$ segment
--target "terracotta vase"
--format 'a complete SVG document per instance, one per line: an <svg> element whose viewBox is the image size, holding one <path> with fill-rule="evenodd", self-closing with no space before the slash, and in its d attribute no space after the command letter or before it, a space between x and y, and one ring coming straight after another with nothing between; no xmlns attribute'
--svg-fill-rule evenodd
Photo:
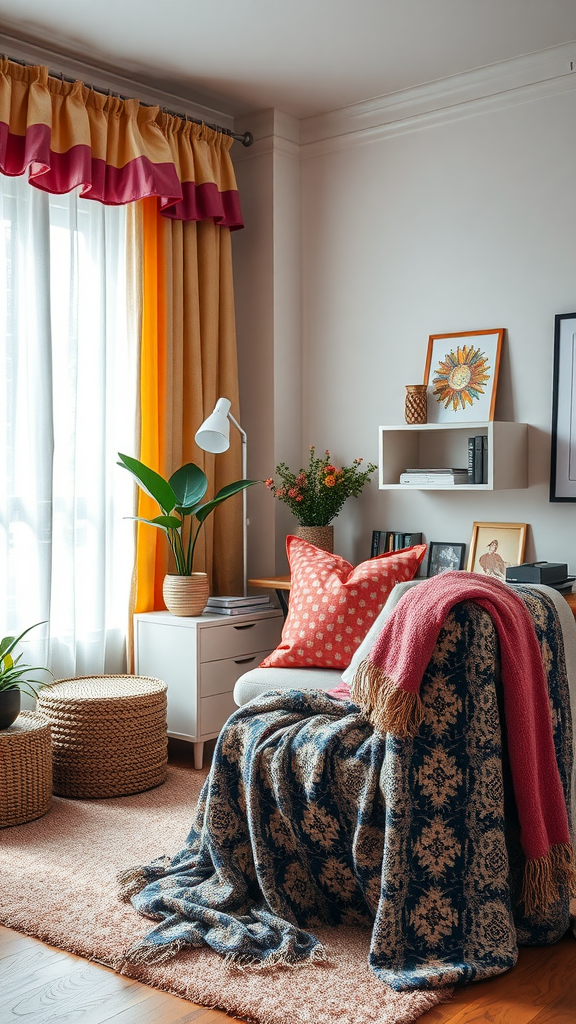
<svg viewBox="0 0 576 1024"><path fill-rule="evenodd" d="M427 421L427 385L423 384L406 386L405 407L405 420L407 424L425 424Z"/></svg>
<svg viewBox="0 0 576 1024"><path fill-rule="evenodd" d="M176 574L168 574L164 577L163 586L163 596L166 607L172 614L180 616L193 616L200 615L205 608L209 595L208 577L206 573L196 572L187 577Z"/></svg>
<svg viewBox="0 0 576 1024"><path fill-rule="evenodd" d="M334 529L332 525L326 526L299 526L296 535L317 547L332 553L334 549L333 542L333 533Z"/></svg>

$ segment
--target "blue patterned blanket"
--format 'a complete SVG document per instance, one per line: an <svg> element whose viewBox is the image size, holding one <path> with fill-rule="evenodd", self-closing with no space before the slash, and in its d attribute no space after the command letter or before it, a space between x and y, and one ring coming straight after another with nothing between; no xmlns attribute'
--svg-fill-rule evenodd
<svg viewBox="0 0 576 1024"><path fill-rule="evenodd" d="M365 924L371 931L370 964L376 975L396 990L443 986L498 974L515 964L518 944L554 943L569 927L569 897L566 891L544 916L528 919L523 915L520 892L524 862L506 752L496 632L489 615L475 603L462 602L446 618L420 690L426 717L416 738L401 739L377 734L355 705L316 691L272 692L236 711L222 730L188 839L179 854L121 874L123 896L157 925L125 954L126 963L158 962L188 947L206 944L236 965L269 968L330 959L313 935L315 924ZM557 759L568 806L572 758L572 729L561 632L553 602L541 592L518 588L533 618L547 674Z"/></svg>

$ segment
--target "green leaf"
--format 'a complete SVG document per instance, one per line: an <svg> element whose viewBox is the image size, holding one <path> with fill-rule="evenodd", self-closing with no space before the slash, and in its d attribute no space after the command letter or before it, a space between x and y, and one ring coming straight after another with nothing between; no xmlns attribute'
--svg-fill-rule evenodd
<svg viewBox="0 0 576 1024"><path fill-rule="evenodd" d="M205 504L194 509L194 514L200 523L204 522L208 515L220 504L228 498L242 491L249 487L261 482L260 480L241 480L227 485L221 489L213 499Z"/></svg>
<svg viewBox="0 0 576 1024"><path fill-rule="evenodd" d="M48 620L44 620L35 624L34 624L26 629L17 637L4 637L0 642L0 657L4 658L7 654L9 655L26 634L38 626L45 623ZM20 656L15 660L19 660Z"/></svg>
<svg viewBox="0 0 576 1024"><path fill-rule="evenodd" d="M157 473L138 460L129 456L118 453L121 461L117 464L126 469L133 475L141 489L158 503L163 512L169 514L177 504L177 499L170 484Z"/></svg>
<svg viewBox="0 0 576 1024"><path fill-rule="evenodd" d="M187 514L205 495L207 488L207 478L203 471L195 464L189 463L179 469L170 477L169 482L177 499L177 509L182 515Z"/></svg>
<svg viewBox="0 0 576 1024"><path fill-rule="evenodd" d="M148 524L166 531L170 529L180 529L182 525L182 521L176 517L167 515L165 516L158 516L151 520L136 516L126 517L130 519Z"/></svg>

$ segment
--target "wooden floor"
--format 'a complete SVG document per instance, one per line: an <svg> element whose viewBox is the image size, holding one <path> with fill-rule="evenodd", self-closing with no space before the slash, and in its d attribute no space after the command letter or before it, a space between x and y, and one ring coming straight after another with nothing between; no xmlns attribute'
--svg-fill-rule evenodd
<svg viewBox="0 0 576 1024"><path fill-rule="evenodd" d="M215 1024L233 1019L222 1012L202 1007L119 975L108 969L0 926L0 1024L192 1024ZM438 1006L419 1019L419 1024L576 1024L576 939L571 934L554 946L522 949L516 968L494 979L471 985L459 991L451 1002ZM171 761L185 767L192 759L186 745L171 748Z"/></svg>

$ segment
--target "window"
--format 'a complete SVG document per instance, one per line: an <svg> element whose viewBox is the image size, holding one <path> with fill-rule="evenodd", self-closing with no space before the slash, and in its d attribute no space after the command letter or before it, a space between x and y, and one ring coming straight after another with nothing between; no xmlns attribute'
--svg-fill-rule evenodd
<svg viewBox="0 0 576 1024"><path fill-rule="evenodd" d="M136 349L127 317L126 256L126 207L106 207L72 193L55 197L30 186L25 178L0 177L0 497L0 572L5 583L0 592L0 617L6 632L18 632L35 622L48 619L49 652L39 646L40 629L30 634L30 648L38 647L37 657L48 657L56 677L122 671L133 551L133 525L124 518L132 513L133 489L130 478L115 465L118 450L134 450L137 366Z"/></svg>

